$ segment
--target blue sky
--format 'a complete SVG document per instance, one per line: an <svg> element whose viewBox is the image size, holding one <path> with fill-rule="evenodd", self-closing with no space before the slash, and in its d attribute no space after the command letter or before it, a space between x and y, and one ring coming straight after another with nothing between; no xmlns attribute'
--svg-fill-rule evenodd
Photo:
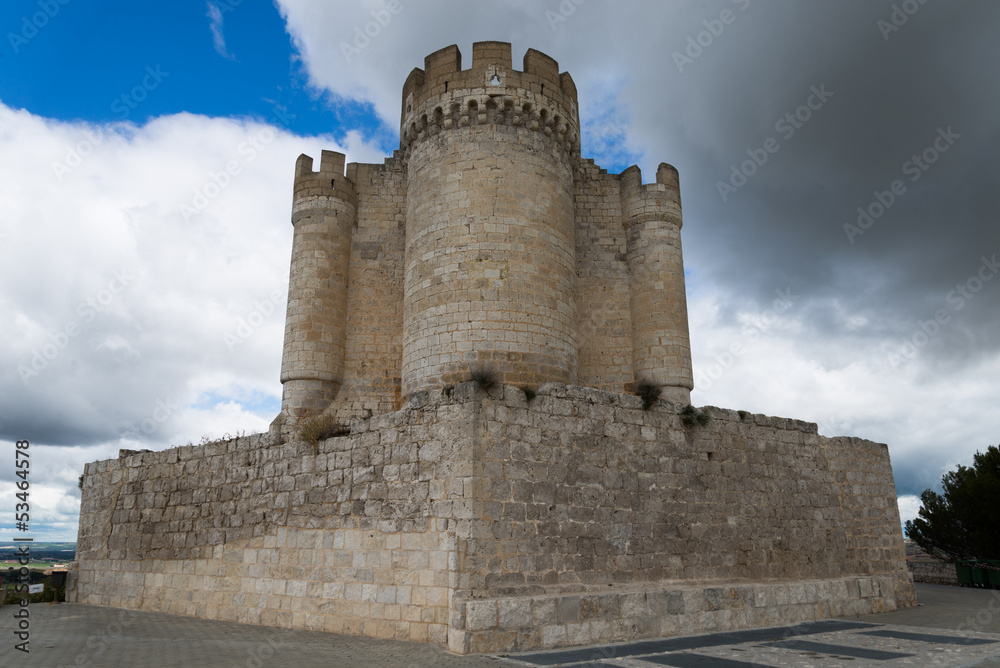
<svg viewBox="0 0 1000 668"><path fill-rule="evenodd" d="M295 134L312 135L331 133L342 136L346 127L362 131L366 138L379 133L386 150L392 151L391 130L374 121L371 103L351 101L308 86L308 77L294 49L278 9L273 4L256 0L206 2L195 0L158 4L154 13L145 3L71 1L62 6L57 0L45 4L47 12L36 2L13 0L0 7L0 24L7 32L0 62L0 94L6 105L24 108L47 118L105 123L127 119L139 125L154 117L185 112L210 116L248 116L282 124ZM154 84L156 90L140 91L133 97L133 90L144 83ZM34 32L23 23L27 19L31 26L43 24L29 40L21 41ZM147 78L151 70L162 76Z"/></svg>
<svg viewBox="0 0 1000 668"><path fill-rule="evenodd" d="M467 68L474 40L511 41L516 65L529 46L551 55L578 84L584 155L613 173L638 163L648 183L661 160L679 168L684 206L683 237L695 381L692 402L814 421L824 435L856 435L889 444L904 519L916 513L916 495L1000 435L995 399L1000 367L1000 286L994 256L1000 254L996 157L1000 150L1000 89L982 73L1000 59L1000 4L986 0L925 4L893 25L894 0L642 2L540 0L468 1L211 0L160 3L8 0L0 10L0 239L0 508L13 506L12 469L2 464L16 439L30 439L37 457L33 480L37 539L74 540L80 503L76 483L85 463L116 456L119 448L156 450L233 433L265 430L280 406L279 370L291 237L289 214L292 168L298 154L340 149L354 162L381 162L398 144L399 94L407 74L436 49L457 43ZM916 155L935 158L872 222L859 221L858 209L876 211ZM745 165L763 146L776 146L762 166ZM806 109L816 89L832 94ZM802 118L789 134L787 116ZM790 306L773 309L780 294Z"/></svg>

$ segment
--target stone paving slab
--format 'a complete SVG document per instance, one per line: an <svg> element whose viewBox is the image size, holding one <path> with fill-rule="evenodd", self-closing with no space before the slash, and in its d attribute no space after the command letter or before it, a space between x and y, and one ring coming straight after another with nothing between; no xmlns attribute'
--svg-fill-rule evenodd
<svg viewBox="0 0 1000 668"><path fill-rule="evenodd" d="M928 667L953 668L976 666L994 668L989 659L1000 661L1000 634L966 631L936 630L929 634L925 628L890 625L832 625L824 629L822 623L808 625L813 632L808 634L798 627L783 627L757 630L746 634L723 633L683 638L657 648L651 643L642 643L647 654L637 654L634 645L589 647L566 652L539 653L506 657L511 666L565 668L600 666L623 668L648 668L655 665L689 668L866 668ZM744 636L744 642L727 642L738 639L739 634Z"/></svg>
<svg viewBox="0 0 1000 668"><path fill-rule="evenodd" d="M754 642L784 640L804 635L811 635L822 632L874 628L874 624L831 620L824 620L785 627L743 630L655 640L650 640L603 646L517 654L514 658L531 665L544 666L553 666L593 659L595 652L607 651L606 655L618 658L669 653L715 646L744 644Z"/></svg>
<svg viewBox="0 0 1000 668"><path fill-rule="evenodd" d="M960 630L967 629L1000 634L1000 590L917 583L916 588L918 605L886 613L853 617L853 620L897 625Z"/></svg>
<svg viewBox="0 0 1000 668"><path fill-rule="evenodd" d="M549 665L564 668L649 668L660 665L682 668L939 668L1000 668L1000 592L929 585L917 585L922 606L885 614L775 628L721 633L504 657L454 655L435 645L292 630L79 604L30 605L30 654L14 650L17 606L0 606L0 666L52 668L132 668L245 667L249 668L330 666L337 668L372 667L379 668L510 668ZM906 655L884 660L858 657L858 650ZM563 662L543 660L545 656L564 656ZM622 647L631 647L629 656L622 656ZM852 657L837 647L854 650ZM522 658L535 657L531 664Z"/></svg>
<svg viewBox="0 0 1000 668"><path fill-rule="evenodd" d="M90 605L41 603L29 605L29 654L15 650L15 605L0 606L0 666L12 668L295 668L327 667L348 668L371 666L378 668L503 668L501 661L491 657L451 655L441 647L428 644L345 636L318 632L292 630L194 618L155 612L137 611Z"/></svg>
<svg viewBox="0 0 1000 668"><path fill-rule="evenodd" d="M557 666L561 668L580 668L596 666L623 668L649 668L656 665L715 668L798 668L883 667L1000 668L1000 591L918 583L916 587L918 606L885 613L809 623L787 627L722 633L509 656L510 666ZM856 650L908 654L887 660L864 659L847 653ZM794 643L808 642L843 648L840 654L831 654L801 645L796 650ZM557 660L560 652L568 652L564 664Z"/></svg>

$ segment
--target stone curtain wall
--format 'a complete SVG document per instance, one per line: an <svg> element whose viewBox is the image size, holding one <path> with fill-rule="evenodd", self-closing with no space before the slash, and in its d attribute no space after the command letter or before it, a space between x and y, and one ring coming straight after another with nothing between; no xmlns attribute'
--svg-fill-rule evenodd
<svg viewBox="0 0 1000 668"><path fill-rule="evenodd" d="M84 476L75 600L83 602L279 626L446 643L455 651L501 651L749 626L889 609L912 603L887 449L866 441L820 437L814 424L708 408L714 419L708 427L682 428L674 405L662 403L644 412L637 397L557 384L543 385L532 402L510 385L485 392L465 382L450 392L417 392L399 412L352 422L352 434L319 443L277 444L262 436L121 457L88 465Z"/></svg>
<svg viewBox="0 0 1000 668"><path fill-rule="evenodd" d="M216 619L444 643L454 582L454 534L471 519L471 449L476 405L471 402L438 403L355 423L352 436L326 440L317 451L307 443L273 444L266 435L128 456L89 464L85 472L77 553L77 602L161 611Z"/></svg>
<svg viewBox="0 0 1000 668"><path fill-rule="evenodd" d="M918 582L948 585L959 585L955 564L953 563L928 561L914 561L912 560L908 562L908 567L914 582Z"/></svg>
<svg viewBox="0 0 1000 668"><path fill-rule="evenodd" d="M482 431L477 446L484 477L483 522L476 525L466 560L472 596L503 596L664 580L786 579L905 572L893 480L886 446L858 439L830 439L817 435L816 424L759 415L741 419L735 411L706 408L713 420L709 428L684 429L674 410L642 411L639 397L579 388L553 388L530 403L517 401L517 391L510 388L507 402L487 402L481 411Z"/></svg>

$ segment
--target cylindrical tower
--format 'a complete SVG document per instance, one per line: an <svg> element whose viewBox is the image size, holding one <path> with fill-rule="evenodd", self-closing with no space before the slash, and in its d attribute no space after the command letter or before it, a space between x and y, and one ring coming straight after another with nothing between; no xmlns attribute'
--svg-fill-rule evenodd
<svg viewBox="0 0 1000 668"><path fill-rule="evenodd" d="M661 397L667 400L689 404L693 383L682 252L680 233L682 222L678 172L674 167L662 162L657 171L656 183L643 186L639 167L632 166L620 175L622 218L626 228L626 260L628 265L633 352L633 375L635 385L643 382L659 385L662 389Z"/></svg>
<svg viewBox="0 0 1000 668"><path fill-rule="evenodd" d="M344 363L348 274L352 230L355 224L357 200L353 183L344 176L345 155L323 150L319 172L312 172L313 159L301 154L296 164L292 218L294 229L285 333L280 379L283 385L282 411L278 421L286 430L305 419L318 416L334 399L342 384Z"/></svg>
<svg viewBox="0 0 1000 668"><path fill-rule="evenodd" d="M531 49L525 54L522 73L512 69L510 44L498 42L474 43L471 69L462 71L460 50L453 45L426 57L424 70L414 69L404 85L400 143L407 170L407 201L402 394L463 381L477 368L491 370L502 384L575 383L577 366L573 189L573 166L579 155L579 126L575 85L552 58Z"/></svg>

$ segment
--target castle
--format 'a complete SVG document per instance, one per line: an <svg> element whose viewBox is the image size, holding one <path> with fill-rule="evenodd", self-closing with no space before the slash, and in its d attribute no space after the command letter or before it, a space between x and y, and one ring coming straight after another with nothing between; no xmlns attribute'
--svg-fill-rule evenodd
<svg viewBox="0 0 1000 668"><path fill-rule="evenodd" d="M296 166L293 214L294 234L282 372L283 402L278 425L292 425L325 412L344 418L393 412L412 393L456 385L477 370L492 372L500 383L530 388L550 381L625 393L640 381L663 387L663 397L686 404L693 388L680 237L681 215L678 175L672 166L661 164L654 184L642 185L638 167L613 175L580 158L580 124L575 84L553 59L533 49L525 54L522 72L512 69L510 44L484 41L473 46L472 68L462 71L460 50L452 45L426 57L424 69L413 69L403 86L399 151L383 165L349 164L345 174L344 155L324 151L317 173L309 156L301 156Z"/></svg>
<svg viewBox="0 0 1000 668"><path fill-rule="evenodd" d="M269 434L153 453L122 451L118 459L89 464L84 475L78 554L69 600L271 625L434 642L457 652L502 652L771 625L892 609L913 604L887 447L861 439L820 437L815 424L709 407L699 425L688 406L693 385L681 246L681 203L677 170L661 163L654 183L644 185L637 166L613 175L580 157L580 123L575 84L547 55L529 49L520 72L513 68L509 43L480 42L466 71L456 45L431 53L403 85L399 150L381 165L347 163L340 153L324 151L317 172L306 155L296 163L292 212L294 232L282 369L282 408ZM299 438L303 427L321 417L344 426L311 444Z"/></svg>

